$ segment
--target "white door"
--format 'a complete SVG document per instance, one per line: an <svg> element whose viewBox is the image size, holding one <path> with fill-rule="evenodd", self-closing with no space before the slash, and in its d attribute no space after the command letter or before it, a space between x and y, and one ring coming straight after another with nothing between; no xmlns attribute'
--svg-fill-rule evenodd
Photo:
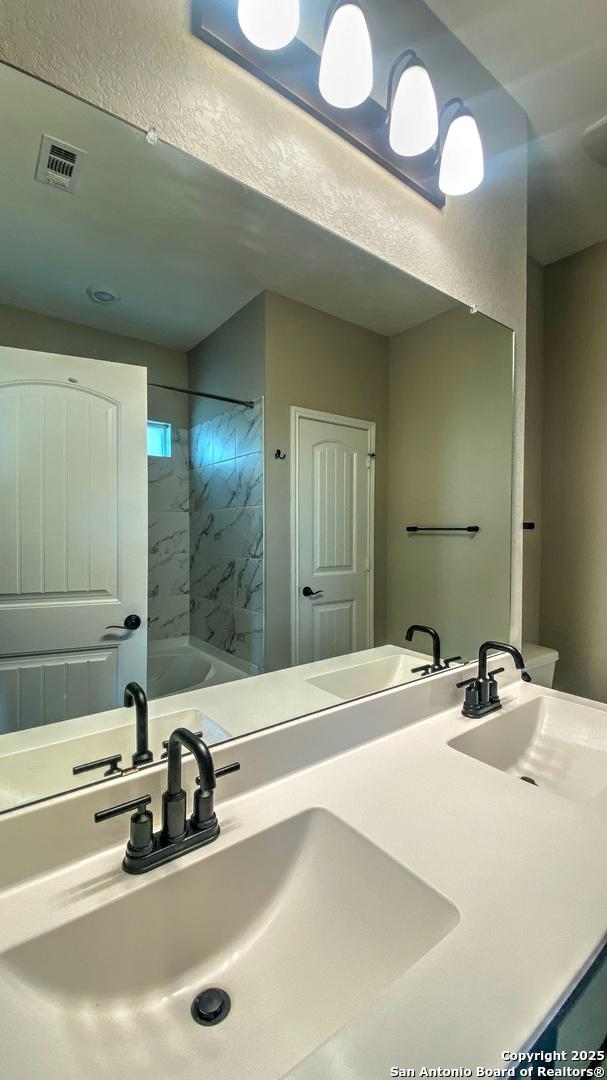
<svg viewBox="0 0 607 1080"><path fill-rule="evenodd" d="M0 734L115 707L121 701L124 684L133 678L145 685L147 617L147 526L146 369L93 360L0 347ZM140 630L106 629L111 624L121 626L130 614L141 618Z"/></svg>
<svg viewBox="0 0 607 1080"><path fill-rule="evenodd" d="M293 658L295 663L312 662L373 646L373 503L375 427L373 423L293 408L292 413L293 435L293 538L294 560L293 585Z"/></svg>

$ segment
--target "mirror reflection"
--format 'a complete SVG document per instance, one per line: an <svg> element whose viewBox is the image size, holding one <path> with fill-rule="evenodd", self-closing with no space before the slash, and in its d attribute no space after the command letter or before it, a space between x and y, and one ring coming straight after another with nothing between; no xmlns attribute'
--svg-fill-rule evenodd
<svg viewBox="0 0 607 1080"><path fill-rule="evenodd" d="M202 731L211 744L438 672L475 654L480 641L510 637L510 602L513 336L511 331L132 127L11 69L0 66L0 124L13 153L3 158L0 244L12 255L0 266L0 500L0 811L160 761L167 736L178 725Z"/></svg>

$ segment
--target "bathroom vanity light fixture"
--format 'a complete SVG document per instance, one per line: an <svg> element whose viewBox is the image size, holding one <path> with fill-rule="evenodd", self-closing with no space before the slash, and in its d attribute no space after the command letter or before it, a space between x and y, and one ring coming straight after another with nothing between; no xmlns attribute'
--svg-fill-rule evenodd
<svg viewBox="0 0 607 1080"><path fill-rule="evenodd" d="M447 196L459 196L470 193L480 186L484 178L484 154L478 126L471 112L460 98L454 98L445 105L441 113L441 122L447 126L440 156L439 185L441 190ZM449 112L453 114L449 120Z"/></svg>
<svg viewBox="0 0 607 1080"><path fill-rule="evenodd" d="M324 44L320 63L319 88L324 100L336 108L343 109L355 108L368 99L373 87L373 61L371 41L365 16L359 4L339 0L329 8Z"/></svg>
<svg viewBox="0 0 607 1080"><path fill-rule="evenodd" d="M440 112L431 75L422 58L405 42L394 41L394 57L387 58L392 71L382 77L374 69L374 0L328 0L319 5L316 0L192 0L192 33L308 112L439 208L445 206L446 196L464 195L478 187L484 176L483 150L479 130L472 114L460 97L450 99ZM401 0L404 8L415 0Z"/></svg>
<svg viewBox="0 0 607 1080"><path fill-rule="evenodd" d="M426 67L413 50L407 50L397 61L392 70L389 92L389 140L391 148L396 154L406 157L414 157L427 152L436 144L439 131L438 110L435 92Z"/></svg>
<svg viewBox="0 0 607 1080"><path fill-rule="evenodd" d="M238 20L243 33L252 44L262 49L273 51L284 48L292 42L298 32L300 19L300 11L299 0L238 0Z"/></svg>

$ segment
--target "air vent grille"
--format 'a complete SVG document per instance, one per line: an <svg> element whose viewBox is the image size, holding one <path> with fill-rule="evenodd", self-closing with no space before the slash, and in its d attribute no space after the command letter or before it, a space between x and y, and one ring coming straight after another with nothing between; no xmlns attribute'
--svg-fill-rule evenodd
<svg viewBox="0 0 607 1080"><path fill-rule="evenodd" d="M77 188L84 159L86 152L47 135L43 135L41 143L36 174L36 179L44 183L50 184L63 190L73 193Z"/></svg>

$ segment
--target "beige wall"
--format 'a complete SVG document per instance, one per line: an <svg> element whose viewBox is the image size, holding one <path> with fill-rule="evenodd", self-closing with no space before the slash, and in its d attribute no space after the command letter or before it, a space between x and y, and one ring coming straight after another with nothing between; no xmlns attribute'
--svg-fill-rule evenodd
<svg viewBox="0 0 607 1080"><path fill-rule="evenodd" d="M0 305L0 340L1 344L19 348L51 352L147 366L150 380L187 387L187 358L185 353L154 344L17 308Z"/></svg>
<svg viewBox="0 0 607 1080"><path fill-rule="evenodd" d="M512 426L512 334L505 327L460 307L412 329L390 340L388 483L388 640L399 644L408 623L417 622L435 626L441 634L444 655L475 656L481 640L507 638L510 624L510 557ZM407 524L480 525L479 535L408 535L404 532Z"/></svg>
<svg viewBox="0 0 607 1080"><path fill-rule="evenodd" d="M381 336L273 293L266 293L266 388L265 411L266 467L266 651L268 670L288 666L290 662L290 407L296 405L355 418L375 421L377 425L375 572L376 620L376 643L385 641L386 556L385 532L387 461L387 339ZM274 453L278 447L288 454L285 461L275 460Z"/></svg>
<svg viewBox="0 0 607 1080"><path fill-rule="evenodd" d="M607 702L607 499L604 494L607 464L607 241L548 267L545 273L545 395L544 400L542 577L540 634L542 643L560 651L556 685L561 689Z"/></svg>
<svg viewBox="0 0 607 1080"><path fill-rule="evenodd" d="M257 399L264 393L265 379L265 294L259 294L256 298L239 311L207 338L192 349L189 354L189 384L191 389L247 400ZM206 403L201 399L192 399L192 423L198 423L217 413L217 403L210 402Z"/></svg>
<svg viewBox="0 0 607 1080"><path fill-rule="evenodd" d="M523 511L523 437L526 286L526 166L527 122L524 112L455 37L449 33L420 0L385 0L369 7L373 38L379 42L378 55L388 54L396 41L419 47L430 67L441 102L458 93L473 105L481 127L487 160L486 183L471 196L451 200L441 212L299 109L189 33L190 0L160 3L155 0L78 0L59 0L44 6L37 0L23 0L4 7L0 19L0 57L141 127L155 126L161 137L313 221L515 329L518 335L514 518L518 525ZM520 636L522 532L514 531L512 634ZM378 94L385 94L386 72L377 64Z"/></svg>
<svg viewBox="0 0 607 1080"><path fill-rule="evenodd" d="M182 352L154 344L17 308L0 305L0 344L21 348L144 366L148 369L148 380L181 387L188 387L188 356ZM148 399L150 417L187 427L188 413L187 399L181 395L150 389Z"/></svg>
<svg viewBox="0 0 607 1080"><path fill-rule="evenodd" d="M527 361L525 420L525 468L524 521L535 522L536 530L523 532L523 642L540 643L540 603L542 524L541 492L543 411L544 342L543 269L534 259L529 259L528 274Z"/></svg>

